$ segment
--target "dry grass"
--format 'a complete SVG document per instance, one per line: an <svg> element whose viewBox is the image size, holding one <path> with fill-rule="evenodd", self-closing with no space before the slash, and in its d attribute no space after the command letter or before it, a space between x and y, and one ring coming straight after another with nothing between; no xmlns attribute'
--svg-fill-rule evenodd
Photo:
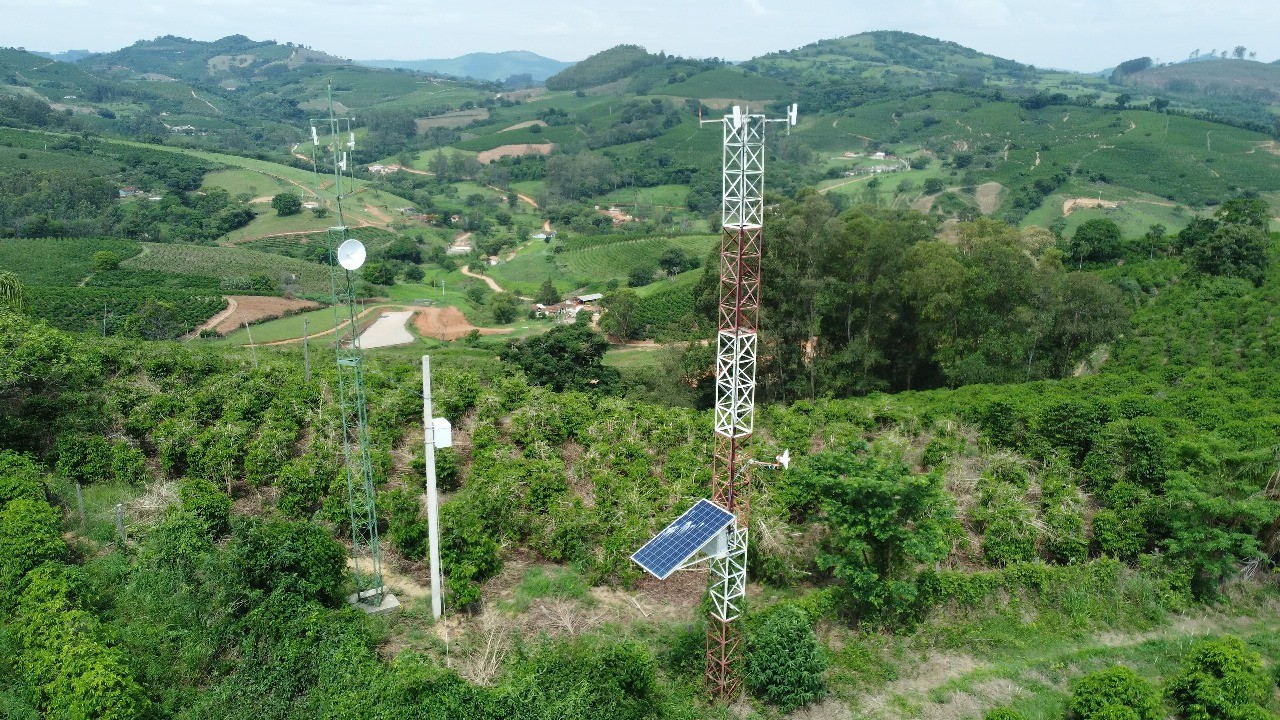
<svg viewBox="0 0 1280 720"><path fill-rule="evenodd" d="M515 144L505 145L481 152L477 156L479 161L484 165L503 157L539 154L550 154L557 146L552 143L541 143L539 144Z"/></svg>

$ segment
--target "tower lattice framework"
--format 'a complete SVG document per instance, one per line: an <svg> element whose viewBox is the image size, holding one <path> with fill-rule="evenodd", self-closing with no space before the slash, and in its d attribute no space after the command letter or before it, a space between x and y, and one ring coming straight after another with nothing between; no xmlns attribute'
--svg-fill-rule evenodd
<svg viewBox="0 0 1280 720"><path fill-rule="evenodd" d="M312 157L318 180L320 163L328 161L332 166L332 192L338 224L328 229L332 301L337 372L337 403L341 417L343 467L347 488L352 550L352 568L358 601L373 605L381 603L385 591L382 578L380 538L377 523L376 490L372 467L370 430L368 425L364 354L358 339L360 334L359 307L352 272L339 267L338 248L351 237L345 221L343 201L355 188L348 151L353 151L355 143L351 119L335 117L331 81L329 91L329 117L312 120L313 152L322 152L321 158ZM323 146L316 126L328 129Z"/></svg>
<svg viewBox="0 0 1280 720"><path fill-rule="evenodd" d="M748 536L750 465L747 451L754 428L754 402L757 361L763 227L764 115L736 115L723 120L722 235L720 249L720 274L716 374L715 431L712 500L736 515L728 531L727 552L711 561L709 587L712 605L706 644L706 674L711 695L723 698L735 694L740 684L737 670L742 636L735 623L744 609Z"/></svg>

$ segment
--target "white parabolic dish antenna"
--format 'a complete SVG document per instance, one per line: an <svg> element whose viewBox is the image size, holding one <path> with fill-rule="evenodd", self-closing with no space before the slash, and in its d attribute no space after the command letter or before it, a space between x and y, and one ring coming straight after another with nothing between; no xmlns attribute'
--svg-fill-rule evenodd
<svg viewBox="0 0 1280 720"><path fill-rule="evenodd" d="M345 270L352 271L359 269L364 263L366 259L366 251L364 246L359 240L353 239L348 239L341 244L337 250L337 261Z"/></svg>

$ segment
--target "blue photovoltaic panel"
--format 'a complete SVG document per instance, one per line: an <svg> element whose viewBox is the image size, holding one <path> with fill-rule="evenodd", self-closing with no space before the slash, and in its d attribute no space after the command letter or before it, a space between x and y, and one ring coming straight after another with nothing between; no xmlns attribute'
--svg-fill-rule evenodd
<svg viewBox="0 0 1280 720"><path fill-rule="evenodd" d="M632 559L644 569L663 581L684 562L733 521L735 516L706 499L702 499L632 555Z"/></svg>

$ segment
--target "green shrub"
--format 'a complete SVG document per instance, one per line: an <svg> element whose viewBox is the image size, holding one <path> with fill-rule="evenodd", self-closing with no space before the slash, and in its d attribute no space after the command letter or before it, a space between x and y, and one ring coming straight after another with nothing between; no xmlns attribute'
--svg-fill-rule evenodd
<svg viewBox="0 0 1280 720"><path fill-rule="evenodd" d="M294 517L307 517L318 508L327 483L319 473L314 463L309 462L304 459L295 459L285 463L277 475L276 484L280 491L280 495L277 506L281 512Z"/></svg>
<svg viewBox="0 0 1280 720"><path fill-rule="evenodd" d="M474 507L469 507L469 503L456 500L441 507L441 559L442 569L450 595L450 604L457 609L472 605L480 599L480 583L498 571L501 567L497 542L485 527L484 520L476 515Z"/></svg>
<svg viewBox="0 0 1280 720"><path fill-rule="evenodd" d="M417 494L405 488L397 488L382 495L379 499L380 512L386 520L389 538L399 552L405 557L411 560L419 560L428 552L428 525Z"/></svg>
<svg viewBox="0 0 1280 720"><path fill-rule="evenodd" d="M111 466L112 474L116 481L125 483L135 486L142 486L150 476L146 463L146 457L139 449L125 442L116 442L111 444Z"/></svg>
<svg viewBox="0 0 1280 720"><path fill-rule="evenodd" d="M58 474L69 481L87 484L108 481L112 478L112 448L106 439L100 436L65 434L59 437L56 450L57 458L55 470Z"/></svg>
<svg viewBox="0 0 1280 720"><path fill-rule="evenodd" d="M1102 718L1113 720L1130 717L1140 720L1161 720L1164 716L1158 693L1152 685L1141 678L1131 668L1117 665L1108 669L1097 671L1084 676L1073 684L1069 707L1073 718L1080 720L1098 720Z"/></svg>
<svg viewBox="0 0 1280 720"><path fill-rule="evenodd" d="M601 642L589 639L576 639L571 641L546 643L516 663L504 694L524 708L540 708L536 716L551 718L607 718L611 720L636 720L653 717L657 702L656 663L646 647L630 640Z"/></svg>
<svg viewBox="0 0 1280 720"><path fill-rule="evenodd" d="M35 462L27 456L6 450L0 452L0 508L13 499L23 498L34 500L43 500L45 496L41 470Z"/></svg>
<svg viewBox="0 0 1280 720"><path fill-rule="evenodd" d="M309 523L237 518L227 555L233 570L247 593L253 597L272 594L281 591L295 594L304 599L335 605L341 598L347 575L345 550L322 527Z"/></svg>
<svg viewBox="0 0 1280 720"><path fill-rule="evenodd" d="M793 480L798 498L815 497L828 531L816 557L819 568L828 572L843 588L846 609L855 615L907 621L918 613L916 567L941 560L949 552L952 537L959 531L954 519L954 508L938 474L915 475L902 463L845 452L822 452L797 464Z"/></svg>
<svg viewBox="0 0 1280 720"><path fill-rule="evenodd" d="M215 538L223 535L228 531L232 501L220 488L208 480L200 478L186 478L180 483L179 490L180 508L198 519L208 535Z"/></svg>
<svg viewBox="0 0 1280 720"><path fill-rule="evenodd" d="M1275 717L1262 707L1271 695L1274 684L1265 671L1259 653L1249 648L1238 637L1227 636L1214 640L1207 640L1196 643L1182 660L1180 673L1170 680L1166 691L1169 699L1177 706L1180 716L1188 720L1261 720Z"/></svg>
<svg viewBox="0 0 1280 720"><path fill-rule="evenodd" d="M57 510L42 499L17 498L8 502L0 512L0 558L5 559L0 565L0 588L10 593L29 571L46 561L62 559L66 555L67 547L61 535L61 517Z"/></svg>
<svg viewBox="0 0 1280 720"><path fill-rule="evenodd" d="M744 681L753 694L787 712L808 704L821 697L824 693L823 674L827 666L822 649L805 613L794 606L785 605L770 612L766 620L747 636L746 667Z"/></svg>

